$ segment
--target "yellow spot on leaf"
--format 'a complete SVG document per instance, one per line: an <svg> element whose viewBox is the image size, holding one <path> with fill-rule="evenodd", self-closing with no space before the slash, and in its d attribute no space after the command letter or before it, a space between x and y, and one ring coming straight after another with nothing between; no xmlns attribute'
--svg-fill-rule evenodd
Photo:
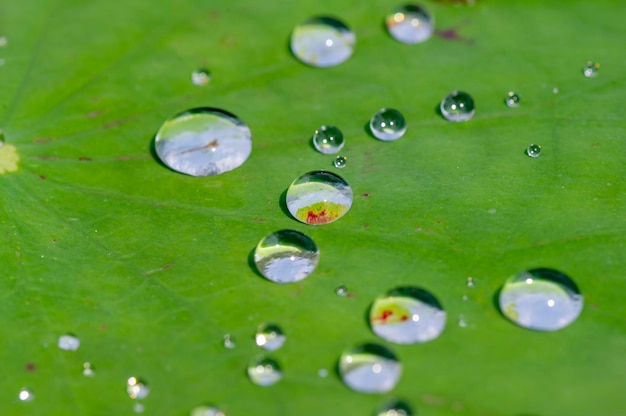
<svg viewBox="0 0 626 416"><path fill-rule="evenodd" d="M9 144L5 144L0 146L0 175L9 172L14 172L18 170L19 157L15 146Z"/></svg>

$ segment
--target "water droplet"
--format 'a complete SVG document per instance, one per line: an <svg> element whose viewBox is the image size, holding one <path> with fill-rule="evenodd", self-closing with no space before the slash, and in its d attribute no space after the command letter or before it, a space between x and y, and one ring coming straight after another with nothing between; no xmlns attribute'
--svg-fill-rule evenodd
<svg viewBox="0 0 626 416"><path fill-rule="evenodd" d="M0 66L4 66L6 61L4 60L6 59L0 58Z"/></svg>
<svg viewBox="0 0 626 416"><path fill-rule="evenodd" d="M589 60L583 69L583 73L585 77L592 78L590 77L595 77L598 75L599 67L600 69L600 64L595 62L590 61Z"/></svg>
<svg viewBox="0 0 626 416"><path fill-rule="evenodd" d="M145 405L141 403L135 403L133 406L133 411L136 413L143 413L145 409Z"/></svg>
<svg viewBox="0 0 626 416"><path fill-rule="evenodd" d="M234 169L242 165L248 158L252 149L251 132L247 125L234 115L223 110L207 108L196 108L179 114L163 123L157 134L155 140L156 153L163 163L173 170L193 176L208 176L217 175Z"/></svg>
<svg viewBox="0 0 626 416"><path fill-rule="evenodd" d="M554 87L552 90L553 94L557 94L559 93L559 89L558 87Z"/></svg>
<svg viewBox="0 0 626 416"><path fill-rule="evenodd" d="M567 275L552 269L541 268L523 272L508 279L500 291L499 300L500 309L505 316L513 322L522 327L542 331L554 331L562 328L572 323L579 315L583 307L583 298L576 285Z"/></svg>
<svg viewBox="0 0 626 416"><path fill-rule="evenodd" d="M508 93L506 99L505 97L505 102L508 107L514 108L519 106L520 100L520 95L512 91Z"/></svg>
<svg viewBox="0 0 626 416"><path fill-rule="evenodd" d="M377 410L376 416L412 416L413 412L409 404L404 401L400 400L395 400L386 403Z"/></svg>
<svg viewBox="0 0 626 416"><path fill-rule="evenodd" d="M228 349L232 349L236 348L236 342L233 336L229 334L225 334L223 337L223 346Z"/></svg>
<svg viewBox="0 0 626 416"><path fill-rule="evenodd" d="M378 297L374 302L370 310L370 325L375 334L388 341L400 344L408 344L425 342L437 338L444 329L446 321L446 314L438 301L431 293L417 287L400 287L392 290L386 295Z"/></svg>
<svg viewBox="0 0 626 416"><path fill-rule="evenodd" d="M340 286L336 288L335 293L340 296L347 296L348 294L348 290L346 286L344 285L340 285Z"/></svg>
<svg viewBox="0 0 626 416"><path fill-rule="evenodd" d="M386 16L386 26L391 36L397 40L403 43L413 44L423 42L430 38L434 31L434 20L428 11L422 7L410 4L396 8L393 13Z"/></svg>
<svg viewBox="0 0 626 416"><path fill-rule="evenodd" d="M84 362L83 365L83 369L82 374L87 377L91 377L95 375L95 370L93 366L92 366L90 362Z"/></svg>
<svg viewBox="0 0 626 416"><path fill-rule="evenodd" d="M337 156L333 162L333 165L337 168L343 168L346 166L347 162L347 158L343 156Z"/></svg>
<svg viewBox="0 0 626 416"><path fill-rule="evenodd" d="M225 413L216 406L206 405L202 405L196 407L191 410L190 416L225 416Z"/></svg>
<svg viewBox="0 0 626 416"><path fill-rule="evenodd" d="M326 154L333 154L339 152L343 147L345 142L343 134L340 129L334 126L322 126L316 130L312 140L315 148L320 152Z"/></svg>
<svg viewBox="0 0 626 416"><path fill-rule="evenodd" d="M254 259L257 270L266 278L276 283L291 283L303 280L313 272L319 261L319 252L317 246L311 238L301 232L293 230L281 230L268 235L259 242L254 253Z"/></svg>
<svg viewBox="0 0 626 416"><path fill-rule="evenodd" d="M142 399L148 396L150 390L147 384L142 380L135 377L130 377L127 381L126 389L127 393L131 399Z"/></svg>
<svg viewBox="0 0 626 416"><path fill-rule="evenodd" d="M34 394L29 390L25 388L24 388L22 389L21 389L18 395L18 397L20 401L28 402L33 400L34 398Z"/></svg>
<svg viewBox="0 0 626 416"><path fill-rule="evenodd" d="M256 345L269 351L274 351L282 347L282 346L286 340L286 336L284 334L282 330L278 325L272 324L264 324L259 327L255 336Z"/></svg>
<svg viewBox="0 0 626 416"><path fill-rule="evenodd" d="M282 377L282 373L278 362L270 358L262 357L252 361L248 367L248 375L253 383L262 386L269 386L278 382Z"/></svg>
<svg viewBox="0 0 626 416"><path fill-rule="evenodd" d="M380 140L387 141L391 141L396 140L403 136L407 129L407 125L404 117L398 110L387 108L383 108L373 115L370 121L370 129L373 135Z"/></svg>
<svg viewBox="0 0 626 416"><path fill-rule="evenodd" d="M211 76L210 71L204 68L200 68L192 72L191 77L191 79L192 83L198 86L203 86L207 85L210 81L211 80Z"/></svg>
<svg viewBox="0 0 626 416"><path fill-rule="evenodd" d="M67 334L61 335L58 339L58 347L63 350L70 351L74 351L78 349L80 345L80 341L79 338L72 334Z"/></svg>
<svg viewBox="0 0 626 416"><path fill-rule="evenodd" d="M352 205L353 195L351 188L345 180L336 174L320 170L307 173L294 180L287 190L286 201L287 207L290 212L297 220L308 224L319 225L334 222L346 214Z"/></svg>
<svg viewBox="0 0 626 416"><path fill-rule="evenodd" d="M468 277L466 281L466 285L471 288L475 287L475 281L473 277Z"/></svg>
<svg viewBox="0 0 626 416"><path fill-rule="evenodd" d="M530 145L529 145L526 151L527 155L534 158L539 157L541 153L541 146L536 144L532 144Z"/></svg>
<svg viewBox="0 0 626 416"><path fill-rule="evenodd" d="M459 315L458 319L458 323L459 327L464 328L468 327L468 324L465 316L463 315Z"/></svg>
<svg viewBox="0 0 626 416"><path fill-rule="evenodd" d="M341 356L339 362L339 371L343 381L350 388L358 392L367 393L382 393L387 392L393 389L401 376L402 370L402 366L392 351L381 345L368 343L360 345L354 348L345 351Z"/></svg>
<svg viewBox="0 0 626 416"><path fill-rule="evenodd" d="M343 63L352 55L356 41L356 37L344 22L331 17L322 16L320 17L313 17L298 25L293 30L291 38L291 50L296 58L306 64L316 67L330 67Z"/></svg>
<svg viewBox="0 0 626 416"><path fill-rule="evenodd" d="M442 114L448 121L457 122L470 120L474 116L475 110L474 99L468 94L461 91L454 91L448 95L440 102L440 110Z"/></svg>
<svg viewBox="0 0 626 416"><path fill-rule="evenodd" d="M0 39L0 47L4 47L7 46L8 42L8 38L5 36L1 36Z"/></svg>
<svg viewBox="0 0 626 416"><path fill-rule="evenodd" d="M328 375L328 370L324 368L320 368L318 371L318 376L322 378L326 378Z"/></svg>

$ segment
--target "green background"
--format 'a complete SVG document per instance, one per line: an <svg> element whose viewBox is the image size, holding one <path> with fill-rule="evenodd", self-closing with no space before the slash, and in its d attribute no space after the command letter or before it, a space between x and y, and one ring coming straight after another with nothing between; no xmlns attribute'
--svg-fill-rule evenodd
<svg viewBox="0 0 626 416"><path fill-rule="evenodd" d="M144 401L146 414L183 416L197 403L214 402L230 415L369 415L389 397L405 398L422 415L622 415L626 406L624 387L626 372L624 179L625 127L623 111L625 80L623 5L621 1L477 1L474 6L449 2L427 2L439 29L457 28L461 41L435 37L420 45L399 44L384 31L383 18L397 3L388 1L163 1L3 0L0 4L0 32L10 43L0 49L0 127L19 154L19 171L0 175L1 216L0 343L0 413L8 415L133 415L124 384L129 376L143 377L153 390ZM342 350L363 341L378 341L366 324L367 309L376 296L397 285L420 285L436 294L448 313L448 324L440 338L422 345L391 346L405 366L396 390L386 395L364 395L348 390L333 371ZM252 129L254 146L250 159L237 170L215 177L193 178L166 169L151 155L151 141L164 119L197 105L223 108L241 117ZM533 267L554 267L572 276L585 296L585 308L575 324L555 333L530 332L506 321L494 305L494 295L508 276ZM280 196L294 178L310 170L331 167L333 157L316 153L309 144L312 132L322 124L338 125L346 135L348 166L339 173L352 185L355 197L351 211L337 223L316 227L299 224L281 209ZM248 264L249 253L264 235L285 227L306 232L321 249L321 264L309 278L294 285L276 285L260 277ZM327 70L307 67L293 58L287 47L292 26L316 13L341 16L357 34L357 46L351 60ZM261 352L252 341L256 326L264 322L280 323L289 338L283 348L272 354L284 367L284 380L268 389L254 385L244 376L247 363ZM371 115L384 105L403 111L410 127L402 139L387 144L371 138L363 128ZM476 100L477 114L468 123L449 123L435 112L440 99L454 89L468 91ZM79 335L82 346L73 353L56 348L57 337L67 331ZM190 73L202 65L212 70L213 81L203 88L190 83ZM589 59L602 63L598 78L585 79L581 69ZM521 107L511 110L502 102L510 89L522 95ZM542 157L533 160L522 153L531 142L543 145ZM37 395L31 403L19 402L16 395L25 386ZM233 334L238 346L230 351L221 345L224 333ZM92 379L81 375L83 361L91 362L97 373ZM333 292L342 283L354 294L344 299ZM464 285L470 275L477 281L473 290ZM318 377L320 367L331 371L327 378ZM469 327L457 325L462 314Z"/></svg>

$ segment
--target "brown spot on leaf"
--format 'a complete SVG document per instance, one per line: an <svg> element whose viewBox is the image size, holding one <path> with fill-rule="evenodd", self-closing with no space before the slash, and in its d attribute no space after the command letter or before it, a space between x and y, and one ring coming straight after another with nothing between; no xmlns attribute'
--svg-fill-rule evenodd
<svg viewBox="0 0 626 416"><path fill-rule="evenodd" d="M258 217L254 219L254 221L259 222L264 222L265 220L264 218Z"/></svg>
<svg viewBox="0 0 626 416"><path fill-rule="evenodd" d="M49 137L43 137L41 138L36 138L34 142L39 144L42 143L50 142L53 139Z"/></svg>
<svg viewBox="0 0 626 416"><path fill-rule="evenodd" d="M30 362L26 364L25 369L25 370L29 372L33 372L36 371L36 365L34 363Z"/></svg>
<svg viewBox="0 0 626 416"><path fill-rule="evenodd" d="M465 19L464 21L453 27L446 29L436 29L434 33L437 36L445 40L458 41L469 45L473 44L474 40L464 37L459 34L459 29L464 26L465 26L469 23L469 19Z"/></svg>
<svg viewBox="0 0 626 416"><path fill-rule="evenodd" d="M83 156L82 156L77 159L80 161L92 161L92 158Z"/></svg>
<svg viewBox="0 0 626 416"><path fill-rule="evenodd" d="M362 197L367 198L370 196L370 193L364 193L363 192Z"/></svg>
<svg viewBox="0 0 626 416"><path fill-rule="evenodd" d="M104 113L103 111L93 111L86 114L87 119L88 118L93 118L98 116Z"/></svg>
<svg viewBox="0 0 626 416"><path fill-rule="evenodd" d="M52 161L56 161L59 160L59 157L55 156L41 155L36 157L40 160Z"/></svg>
<svg viewBox="0 0 626 416"><path fill-rule="evenodd" d="M46 176L42 175L39 175L39 178L42 180L46 180Z"/></svg>

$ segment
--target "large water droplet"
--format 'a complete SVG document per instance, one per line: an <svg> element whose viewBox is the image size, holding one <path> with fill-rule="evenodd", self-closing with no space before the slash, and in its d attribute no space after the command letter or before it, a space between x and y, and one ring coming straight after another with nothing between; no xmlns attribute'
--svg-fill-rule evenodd
<svg viewBox="0 0 626 416"><path fill-rule="evenodd" d="M520 95L512 91L507 94L507 95L505 99L505 102L508 107L513 108L518 107L520 102Z"/></svg>
<svg viewBox="0 0 626 416"><path fill-rule="evenodd" d="M341 355L339 362L339 372L345 384L353 390L364 393L382 393L387 392L394 388L400 377L402 372L402 366L392 351L383 346L376 344L363 344L346 351Z"/></svg>
<svg viewBox="0 0 626 416"><path fill-rule="evenodd" d="M536 144L531 144L526 150L527 155L534 158L539 157L541 153L541 146Z"/></svg>
<svg viewBox="0 0 626 416"><path fill-rule="evenodd" d="M278 362L270 358L264 357L253 360L248 367L248 374L251 381L255 384L262 386L269 386L278 382L282 377L282 373Z"/></svg>
<svg viewBox="0 0 626 416"><path fill-rule="evenodd" d="M200 68L192 72L191 77L191 79L192 83L198 86L203 86L207 85L210 81L211 80L211 76L210 71L204 68Z"/></svg>
<svg viewBox="0 0 626 416"><path fill-rule="evenodd" d="M347 164L347 158L343 156L337 156L333 162L333 165L337 168L344 168Z"/></svg>
<svg viewBox="0 0 626 416"><path fill-rule="evenodd" d="M250 155L252 149L251 132L247 125L234 115L223 110L208 108L196 108L179 114L165 122L158 131L155 140L156 153L167 166L176 171L194 176L208 176L217 175L235 169L244 163Z"/></svg>
<svg viewBox="0 0 626 416"><path fill-rule="evenodd" d="M406 131L407 127L406 121L403 115L398 110L387 108L383 108L373 115L370 121L370 129L373 135L377 138L384 141L392 141L398 139L403 136Z"/></svg>
<svg viewBox="0 0 626 416"><path fill-rule="evenodd" d="M600 64L595 62L589 61L587 63L583 69L583 72L584 76L589 78L592 77L596 77L598 74L600 66Z"/></svg>
<svg viewBox="0 0 626 416"><path fill-rule="evenodd" d="M282 330L278 325L272 324L264 324L259 327L255 336L255 341L258 346L265 349L269 351L273 351L279 349L283 345L286 340L286 336L284 334Z"/></svg>
<svg viewBox="0 0 626 416"><path fill-rule="evenodd" d="M190 413L190 416L225 416L225 414L222 410L215 406L209 405L203 405L193 408Z"/></svg>
<svg viewBox="0 0 626 416"><path fill-rule="evenodd" d="M146 382L136 377L130 377L127 381L126 389L127 393L131 399L142 399L148 396L150 390Z"/></svg>
<svg viewBox="0 0 626 416"><path fill-rule="evenodd" d="M402 400L393 400L382 405L376 412L376 416L412 416L413 412L409 404Z"/></svg>
<svg viewBox="0 0 626 416"><path fill-rule="evenodd" d="M291 49L294 55L301 61L309 65L317 67L330 67L340 64L348 59L352 55L356 41L356 37L344 22L331 17L322 16L311 18L300 24L295 27L292 33L291 40Z"/></svg>
<svg viewBox="0 0 626 416"><path fill-rule="evenodd" d="M370 325L375 334L388 341L400 344L408 344L425 342L437 338L444 329L446 321L446 314L438 301L431 293L417 287L401 287L392 290L387 294L376 299L373 304L370 311Z"/></svg>
<svg viewBox="0 0 626 416"><path fill-rule="evenodd" d="M353 195L351 188L343 178L336 174L320 170L309 172L294 180L287 190L286 201L287 207L291 214L298 220L305 223L315 225L325 224L333 222L345 215L352 205Z"/></svg>
<svg viewBox="0 0 626 416"><path fill-rule="evenodd" d="M33 392L28 389L24 388L22 389L21 389L18 395L19 400L22 401L26 402L31 401L34 399L34 395Z"/></svg>
<svg viewBox="0 0 626 416"><path fill-rule="evenodd" d="M319 252L316 245L312 239L306 235L298 231L292 230L282 230L271 234L262 239L258 244L254 253L254 259L257 270L266 278L277 283L291 283L301 281L312 273L317 265L319 260Z"/></svg>
<svg viewBox="0 0 626 416"><path fill-rule="evenodd" d="M340 129L334 126L322 126L317 130L316 130L312 140L315 148L320 152L326 154L333 154L339 152L343 147L345 142L343 134Z"/></svg>
<svg viewBox="0 0 626 416"><path fill-rule="evenodd" d="M80 345L80 341L79 338L72 334L67 334L61 335L58 339L58 347L63 350L70 351L74 351L78 349Z"/></svg>
<svg viewBox="0 0 626 416"><path fill-rule="evenodd" d="M434 31L434 20L428 11L422 7L412 4L397 7L394 12L386 17L386 25L388 30L392 37L401 42L411 44L423 42L430 38Z"/></svg>
<svg viewBox="0 0 626 416"><path fill-rule="evenodd" d="M442 99L440 106L440 110L442 114L448 121L457 122L470 120L475 115L475 107L473 98L467 93L460 91L454 91Z"/></svg>
<svg viewBox="0 0 626 416"><path fill-rule="evenodd" d="M541 268L520 273L508 279L500 291L499 300L500 309L507 318L522 327L542 331L553 331L558 330L572 323L581 313L583 306L583 298L576 285L567 275L553 269Z"/></svg>

